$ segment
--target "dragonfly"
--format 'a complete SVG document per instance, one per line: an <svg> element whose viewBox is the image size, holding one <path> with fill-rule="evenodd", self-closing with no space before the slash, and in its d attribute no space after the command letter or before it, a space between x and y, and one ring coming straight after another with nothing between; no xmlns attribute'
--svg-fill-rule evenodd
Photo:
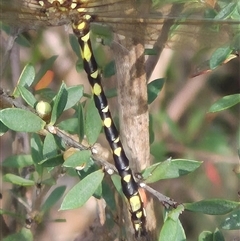
<svg viewBox="0 0 240 241"><path fill-rule="evenodd" d="M236 12L239 3L236 1L229 4L225 1L170 1L159 1L109 0L105 1L99 0L90 0L86 1L74 0L2 0L0 5L1 9L0 18L3 22L13 27L13 36L30 29L37 29L41 27L71 25L80 45L86 72L93 90L95 103L104 124L105 134L114 154L115 164L122 179L122 188L125 195L128 200L134 229L137 236L144 235L146 218L142 200L138 190L138 186L133 176L130 166L137 171L149 165L149 161L148 112L146 84L162 48L167 45L172 48L178 48L182 43L189 44L194 48L199 49L206 45L200 36L205 35L218 41L208 41L209 47L222 46L227 43L231 45L231 52L236 49L236 40L239 33L239 19ZM89 31L97 25L104 25L109 26L115 35L111 46L115 55L117 71L120 132L123 139L123 144L120 141L118 132L112 120L108 105L101 83L101 77L98 71L98 66L92 53L91 43L88 37ZM145 44L152 46L156 54L145 61Z"/></svg>

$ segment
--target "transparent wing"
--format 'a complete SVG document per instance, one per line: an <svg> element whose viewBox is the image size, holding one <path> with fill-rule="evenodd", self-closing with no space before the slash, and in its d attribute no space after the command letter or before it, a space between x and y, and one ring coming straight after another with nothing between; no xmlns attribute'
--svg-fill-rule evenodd
<svg viewBox="0 0 240 241"><path fill-rule="evenodd" d="M187 38L194 42L200 41L203 39L208 39L208 35L213 35L221 40L228 41L239 32L240 17L238 11L240 3L237 1L228 2L223 0L212 3L214 1L181 1L173 0L163 1L155 0L154 2L147 0L142 1L128 0L96 0L82 1L78 0L66 1L60 6L56 4L50 4L46 0L44 6L40 5L38 0L2 0L0 4L0 18L3 22L22 29L38 28L40 26L56 26L70 23L70 22L80 18L85 14L90 14L94 16L94 23L105 24L111 27L113 31L124 36L141 39L150 44L155 43L164 27L168 26L168 36L174 42L179 42ZM174 34L179 36L173 39ZM75 7L71 8L73 2ZM205 42L209 44L210 40Z"/></svg>

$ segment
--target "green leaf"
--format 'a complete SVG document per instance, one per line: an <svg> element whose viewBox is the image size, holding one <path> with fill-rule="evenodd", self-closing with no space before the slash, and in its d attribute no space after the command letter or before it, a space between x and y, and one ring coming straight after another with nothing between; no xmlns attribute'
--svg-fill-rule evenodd
<svg viewBox="0 0 240 241"><path fill-rule="evenodd" d="M213 233L209 231L204 231L199 235L198 240L199 241L213 241Z"/></svg>
<svg viewBox="0 0 240 241"><path fill-rule="evenodd" d="M185 235L184 230L179 219L175 221L170 218L167 218L167 219L164 223L163 227L162 227L158 241L184 241L186 240L186 236Z"/></svg>
<svg viewBox="0 0 240 241"><path fill-rule="evenodd" d="M96 24L92 24L91 27L91 37L99 38L100 37L105 46L106 45L110 46L113 40L113 32L111 28L109 26L105 25Z"/></svg>
<svg viewBox="0 0 240 241"><path fill-rule="evenodd" d="M18 87L18 86L27 87L31 86L32 82L33 83L35 75L35 71L33 66L31 64L27 64L29 65L26 65L21 74L18 81L17 86ZM20 93L18 89L19 88L15 88L14 93L13 91L13 96L16 98L20 96Z"/></svg>
<svg viewBox="0 0 240 241"><path fill-rule="evenodd" d="M93 100L92 98L88 105L86 115L85 129L85 133L87 137L88 141L90 145L95 143L96 142L102 128L102 122L97 109L96 108Z"/></svg>
<svg viewBox="0 0 240 241"><path fill-rule="evenodd" d="M50 102L52 101L56 94L57 93L52 90L53 89L47 88L43 88L45 89L41 89L36 91L35 92L36 95L40 96L40 99L45 100L45 101Z"/></svg>
<svg viewBox="0 0 240 241"><path fill-rule="evenodd" d="M102 186L101 183L95 191L93 195L94 197L98 199L102 198Z"/></svg>
<svg viewBox="0 0 240 241"><path fill-rule="evenodd" d="M78 131L79 122L77 118L70 118L61 122L57 125L60 129L65 131L69 133L70 134L76 134Z"/></svg>
<svg viewBox="0 0 240 241"><path fill-rule="evenodd" d="M76 54L78 58L82 59L80 48L78 41L75 35L74 34L70 34L69 37L69 41L71 46L73 50Z"/></svg>
<svg viewBox="0 0 240 241"><path fill-rule="evenodd" d="M231 53L232 52L232 48L229 47L231 46L225 46L227 47L222 47L217 49L212 55L210 61L210 68L213 69L214 69L223 63L228 57Z"/></svg>
<svg viewBox="0 0 240 241"><path fill-rule="evenodd" d="M42 154L43 148L43 144L41 140L40 136L34 133L33 132L31 139L31 152L34 163L37 164L41 161L43 160L43 156Z"/></svg>
<svg viewBox="0 0 240 241"><path fill-rule="evenodd" d="M82 58L79 58L76 63L76 68L77 72L79 72L83 71L83 62Z"/></svg>
<svg viewBox="0 0 240 241"><path fill-rule="evenodd" d="M27 104L33 108L34 108L37 101L32 93L26 89L27 88L21 86L17 86L17 88L20 94Z"/></svg>
<svg viewBox="0 0 240 241"><path fill-rule="evenodd" d="M53 167L61 165L64 163L63 155L61 154L55 156L48 158L47 158L38 163L40 165L43 167Z"/></svg>
<svg viewBox="0 0 240 241"><path fill-rule="evenodd" d="M9 129L20 132L37 132L43 129L46 123L40 118L31 112L26 110L15 108L8 108L0 111L0 119L4 125L6 125Z"/></svg>
<svg viewBox="0 0 240 241"><path fill-rule="evenodd" d="M231 95L225 96L221 99L215 102L210 108L209 112L216 112L224 110L229 108L239 103L240 101L240 94L233 94L235 95Z"/></svg>
<svg viewBox="0 0 240 241"><path fill-rule="evenodd" d="M236 209L238 210L235 210L227 216L223 222L222 222L220 226L222 229L229 230L239 230L240 228L240 209Z"/></svg>
<svg viewBox="0 0 240 241"><path fill-rule="evenodd" d="M110 88L112 89L108 89L104 91L107 98L107 99L112 98L117 96L117 89L115 88Z"/></svg>
<svg viewBox="0 0 240 241"><path fill-rule="evenodd" d="M203 163L198 161L185 159L175 159L171 160L167 160L163 162L155 164L145 169L142 175L145 180L146 183L151 183L164 179L176 178L181 176L186 175L196 170L196 169Z"/></svg>
<svg viewBox="0 0 240 241"><path fill-rule="evenodd" d="M31 155L13 155L15 156L11 156L7 158L2 162L2 166L16 168L21 168L33 165L34 163Z"/></svg>
<svg viewBox="0 0 240 241"><path fill-rule="evenodd" d="M15 39L16 43L17 43L22 46L25 47L30 48L31 47L31 43L29 41L23 34L19 34L17 37L16 41Z"/></svg>
<svg viewBox="0 0 240 241"><path fill-rule="evenodd" d="M48 158L53 157L57 155L57 146L53 135L49 133L48 133L45 138L44 140L43 147L43 158Z"/></svg>
<svg viewBox="0 0 240 241"><path fill-rule="evenodd" d="M115 211L116 211L116 207L115 192L113 185L110 185L110 183L103 181L102 184L102 196L103 198L106 202L107 206L112 212Z"/></svg>
<svg viewBox="0 0 240 241"><path fill-rule="evenodd" d="M111 177L112 181L114 185L114 186L119 194L123 197L124 197L124 195L122 191L121 181L121 177L119 175L115 174L111 175Z"/></svg>
<svg viewBox="0 0 240 241"><path fill-rule="evenodd" d="M240 33L238 34L236 34L233 38L231 46L232 46L233 50L238 51L240 50Z"/></svg>
<svg viewBox="0 0 240 241"><path fill-rule="evenodd" d="M80 141L84 139L85 131L85 123L84 119L85 121L84 115L83 106L84 105L80 104L79 103L77 111L78 123L78 131L76 133L78 134L79 138Z"/></svg>
<svg viewBox="0 0 240 241"><path fill-rule="evenodd" d="M148 102L148 104L150 104L156 99L160 92L163 87L165 81L162 77L161 79L157 79L151 82L147 85Z"/></svg>
<svg viewBox="0 0 240 241"><path fill-rule="evenodd" d="M36 74L33 85L36 85L41 79L50 68L51 70L51 68L53 65L58 56L56 55L54 56L53 56L46 60L41 66L41 68L37 74Z"/></svg>
<svg viewBox="0 0 240 241"><path fill-rule="evenodd" d="M34 240L33 237L31 230L26 228L22 228L19 232L12 234L3 239L2 241L17 241L15 240L20 241L32 241Z"/></svg>
<svg viewBox="0 0 240 241"><path fill-rule="evenodd" d="M216 15L214 19L217 20L223 20L229 18L233 12L235 10L237 6L237 2L233 1L234 2L229 2L229 3L226 7L222 8L220 12Z"/></svg>
<svg viewBox="0 0 240 241"><path fill-rule="evenodd" d="M67 96L68 96L66 105L64 109L65 110L66 110L72 107L77 103L79 102L83 95L83 86L81 85L76 85L78 86L73 86L69 87L66 89L68 94Z"/></svg>
<svg viewBox="0 0 240 241"><path fill-rule="evenodd" d="M116 70L115 61L110 61L109 63L104 66L103 70L103 74L104 78L109 78L114 75L116 74Z"/></svg>
<svg viewBox="0 0 240 241"><path fill-rule="evenodd" d="M155 138L154 126L153 123L154 123L153 120L153 117L150 113L149 118L149 142L151 146L154 142Z"/></svg>
<svg viewBox="0 0 240 241"><path fill-rule="evenodd" d="M0 136L4 135L9 129L9 128L0 121Z"/></svg>
<svg viewBox="0 0 240 241"><path fill-rule="evenodd" d="M94 193L99 186L103 179L104 175L103 171L101 169L90 174L73 187L67 194L64 199L62 204L60 210L64 210L73 209L80 207L86 203L87 201Z"/></svg>
<svg viewBox="0 0 240 241"><path fill-rule="evenodd" d="M89 150L85 150L81 151L77 151L66 159L63 165L66 167L70 167L75 168L82 165L83 164L85 164L89 162L91 154L91 151Z"/></svg>
<svg viewBox="0 0 240 241"><path fill-rule="evenodd" d="M53 125L55 124L57 120L64 110L65 107L67 102L68 97L68 93L66 89L66 86L63 82L62 84L59 91L54 100L54 102L52 112L50 124Z"/></svg>
<svg viewBox="0 0 240 241"><path fill-rule="evenodd" d="M213 234L213 241L225 241L224 237L222 233L222 231L221 233L219 229L216 229L214 233Z"/></svg>
<svg viewBox="0 0 240 241"><path fill-rule="evenodd" d="M48 211L54 204L58 202L64 193L66 189L66 186L60 186L56 188L55 188L48 197L44 203L41 208L41 211L44 212Z"/></svg>
<svg viewBox="0 0 240 241"><path fill-rule="evenodd" d="M226 214L230 212L234 209L240 206L240 203L228 200L218 199L211 199L207 200L203 200L198 202L190 203L185 203L184 205L185 209L190 211L199 212L210 215L221 215Z"/></svg>
<svg viewBox="0 0 240 241"><path fill-rule="evenodd" d="M23 218L22 215L19 214L15 212L11 212L7 210L1 209L0 210L0 215L5 215L15 218L19 218L19 219Z"/></svg>
<svg viewBox="0 0 240 241"><path fill-rule="evenodd" d="M3 181L12 183L13 184L23 186L34 186L35 184L36 183L32 180L28 180L16 175L12 174L6 174L5 176L4 174Z"/></svg>

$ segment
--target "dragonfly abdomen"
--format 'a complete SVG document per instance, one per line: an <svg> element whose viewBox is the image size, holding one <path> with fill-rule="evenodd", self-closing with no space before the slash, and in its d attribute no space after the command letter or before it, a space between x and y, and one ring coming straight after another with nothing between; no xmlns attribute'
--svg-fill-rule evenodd
<svg viewBox="0 0 240 241"><path fill-rule="evenodd" d="M73 23L73 30L78 39L81 49L82 56L83 58L84 68L86 72L93 91L95 104L98 110L102 120L106 137L109 143L113 153L114 162L117 169L121 178L122 190L127 199L128 199L132 222L136 235L139 236L145 232L145 212L142 200L138 190L138 185L134 179L132 172L129 166L129 161L125 153L121 143L117 129L112 119L111 114L109 110L108 103L101 84L101 78L96 61L93 54L92 49L89 32L90 31L89 26L90 28L91 16L86 14L82 19L77 22Z"/></svg>

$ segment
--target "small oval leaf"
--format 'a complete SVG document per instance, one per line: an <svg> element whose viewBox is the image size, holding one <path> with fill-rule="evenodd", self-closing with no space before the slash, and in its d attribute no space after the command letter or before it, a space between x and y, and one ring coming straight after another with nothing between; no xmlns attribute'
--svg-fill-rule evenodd
<svg viewBox="0 0 240 241"><path fill-rule="evenodd" d="M35 104L37 101L31 92L24 87L22 86L18 86L17 88L20 94L27 104L33 108L34 108Z"/></svg>
<svg viewBox="0 0 240 241"><path fill-rule="evenodd" d="M171 218L167 218L167 219L164 223L163 227L162 227L158 241L184 241L186 240L186 236L185 235L184 230L179 219L176 221L172 220Z"/></svg>
<svg viewBox="0 0 240 241"><path fill-rule="evenodd" d="M167 160L163 162L155 164L145 169L145 170L142 175L145 180L146 183L151 183L164 179L176 178L181 176L186 175L196 170L202 163L203 162L193 160L183 159L174 159L172 160Z"/></svg>
<svg viewBox="0 0 240 241"><path fill-rule="evenodd" d="M90 150L84 150L82 151L77 151L66 159L63 165L66 167L70 167L75 168L82 165L83 164L85 164L89 162L91 154Z"/></svg>
<svg viewBox="0 0 240 241"><path fill-rule="evenodd" d="M90 174L73 187L67 194L64 199L62 204L60 210L65 210L78 208L85 204L87 201L94 193L103 180L104 174L102 170L98 170Z"/></svg>
<svg viewBox="0 0 240 241"><path fill-rule="evenodd" d="M32 180L28 180L16 175L12 174L6 174L5 176L4 174L3 181L12 183L13 184L23 186L34 186L35 184L36 183Z"/></svg>
<svg viewBox="0 0 240 241"><path fill-rule="evenodd" d="M62 83L62 84L59 91L54 99L54 103L53 105L51 119L50 124L53 125L54 125L57 120L64 110L65 107L67 102L68 96L68 92L67 92L65 83Z"/></svg>
<svg viewBox="0 0 240 241"><path fill-rule="evenodd" d="M27 64L29 65L26 65L21 74L18 81L17 86L17 87L20 86L24 87L26 86L30 87L33 82L35 77L35 72L34 68L31 64ZM16 98L20 96L20 93L18 89L19 88L15 88L14 93L13 91L13 96Z"/></svg>
<svg viewBox="0 0 240 241"><path fill-rule="evenodd" d="M235 95L231 95L225 96L221 99L215 102L210 108L209 112L216 112L224 110L229 108L239 103L240 101L240 94L233 94Z"/></svg>
<svg viewBox="0 0 240 241"><path fill-rule="evenodd" d="M186 203L184 204L185 210L193 211L195 212L199 212L210 215L221 215L226 214L230 212L234 209L240 206L240 203L228 200L218 199L210 199L208 200L203 200L198 202L190 203Z"/></svg>
<svg viewBox="0 0 240 241"><path fill-rule="evenodd" d="M43 129L46 123L40 118L34 114L32 112L21 109L15 108L8 108L0 111L0 119L3 123L5 125L10 129L15 131L22 132L37 132Z"/></svg>
<svg viewBox="0 0 240 241"><path fill-rule="evenodd" d="M76 85L78 86L73 86L69 87L66 89L68 94L67 96L68 96L66 105L64 109L65 110L66 110L72 107L78 102L79 102L83 95L83 86L81 85Z"/></svg>
<svg viewBox="0 0 240 241"><path fill-rule="evenodd" d="M148 103L149 104L150 104L156 99L160 92L163 87L165 81L162 77L161 79L157 79L149 83L147 86Z"/></svg>
<svg viewBox="0 0 240 241"><path fill-rule="evenodd" d="M93 99L91 99L87 108L86 116L85 129L85 133L87 137L89 144L93 144L96 142L102 128L102 122L96 107L95 106Z"/></svg>
<svg viewBox="0 0 240 241"><path fill-rule="evenodd" d="M228 46L225 47L222 47L217 49L212 55L210 61L210 68L213 69L214 69L223 63L228 57L231 54L232 50L233 49Z"/></svg>

